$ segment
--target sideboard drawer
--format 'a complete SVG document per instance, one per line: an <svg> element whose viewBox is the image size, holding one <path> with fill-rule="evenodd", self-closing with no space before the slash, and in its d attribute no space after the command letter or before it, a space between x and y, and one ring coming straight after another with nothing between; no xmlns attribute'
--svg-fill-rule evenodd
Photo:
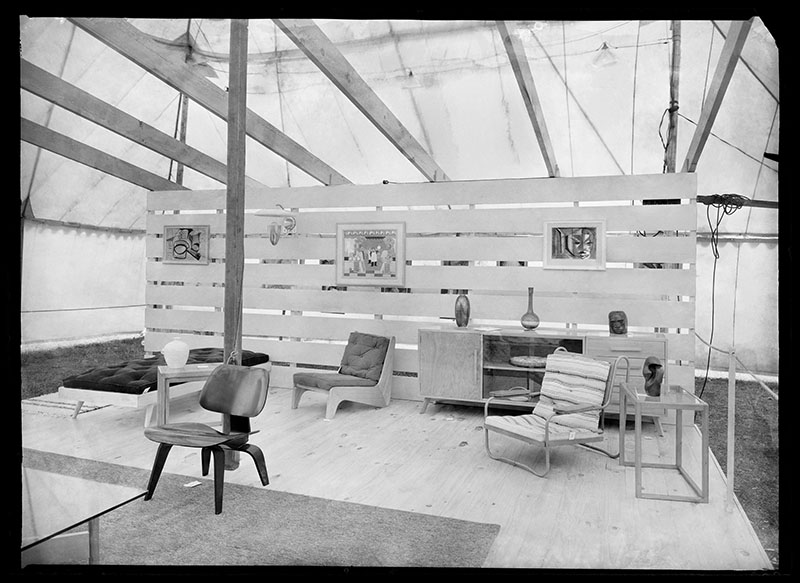
<svg viewBox="0 0 800 583"><path fill-rule="evenodd" d="M655 356L663 360L666 360L666 339L623 337L619 338L601 337L588 337L586 341L586 354L594 357L603 358L615 357L623 355L633 358L639 358L643 360L649 356Z"/></svg>

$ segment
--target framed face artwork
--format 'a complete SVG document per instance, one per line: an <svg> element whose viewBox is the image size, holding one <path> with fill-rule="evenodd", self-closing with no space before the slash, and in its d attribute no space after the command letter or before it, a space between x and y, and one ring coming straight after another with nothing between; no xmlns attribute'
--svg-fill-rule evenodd
<svg viewBox="0 0 800 583"><path fill-rule="evenodd" d="M205 265L209 264L209 249L210 225L174 225L164 227L164 249L163 262L172 264Z"/></svg>
<svg viewBox="0 0 800 583"><path fill-rule="evenodd" d="M386 287L400 287L404 286L405 264L405 223L337 223L336 252L336 285L368 285Z"/></svg>
<svg viewBox="0 0 800 583"><path fill-rule="evenodd" d="M548 221L544 223L544 247L543 268L550 269L605 270L606 248L605 221Z"/></svg>

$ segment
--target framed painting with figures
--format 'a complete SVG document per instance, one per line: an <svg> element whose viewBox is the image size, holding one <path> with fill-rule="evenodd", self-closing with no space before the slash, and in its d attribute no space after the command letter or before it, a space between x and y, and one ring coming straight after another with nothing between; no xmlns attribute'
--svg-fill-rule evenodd
<svg viewBox="0 0 800 583"><path fill-rule="evenodd" d="M164 252L163 263L194 265L207 265L209 261L209 248L210 226L206 225L169 225L164 227Z"/></svg>
<svg viewBox="0 0 800 583"><path fill-rule="evenodd" d="M400 287L404 286L405 264L405 223L337 223L336 254L336 285L368 285L386 287Z"/></svg>
<svg viewBox="0 0 800 583"><path fill-rule="evenodd" d="M544 247L543 268L550 269L605 270L606 246L605 221L599 220L590 221L548 221L544 223Z"/></svg>

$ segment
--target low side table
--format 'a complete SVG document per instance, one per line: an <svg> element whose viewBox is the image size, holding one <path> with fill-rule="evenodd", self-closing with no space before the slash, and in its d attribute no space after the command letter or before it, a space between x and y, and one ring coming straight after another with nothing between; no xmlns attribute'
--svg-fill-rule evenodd
<svg viewBox="0 0 800 583"><path fill-rule="evenodd" d="M620 400L619 460L621 465L635 467L635 493L637 498L643 498L707 503L709 499L709 412L707 403L680 387L674 385L662 390L662 395L654 397L639 392L625 382L621 383ZM666 411L671 409L676 411L675 463L642 462L642 416ZM683 426L682 417L683 411L701 412L702 416L701 474L700 486L691 478L682 463L682 438ZM642 468L665 468L677 470L696 495L686 496L649 493L642 490ZM628 399L633 403L635 428L634 439L634 460L625 460L625 442L627 407Z"/></svg>
<svg viewBox="0 0 800 583"><path fill-rule="evenodd" d="M162 425L167 422L169 410L169 397L170 387L175 384L193 381L205 380L221 363L203 363L201 364L188 364L180 368L173 368L166 366L159 366L157 380L157 415L156 421L157 425Z"/></svg>

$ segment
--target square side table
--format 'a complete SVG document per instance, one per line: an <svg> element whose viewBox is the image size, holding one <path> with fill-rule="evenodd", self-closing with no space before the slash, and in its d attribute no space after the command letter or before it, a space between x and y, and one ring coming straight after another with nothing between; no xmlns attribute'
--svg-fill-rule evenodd
<svg viewBox="0 0 800 583"><path fill-rule="evenodd" d="M169 411L169 397L170 387L175 384L184 382L204 380L222 363L203 363L201 364L189 364L179 368L173 368L166 366L159 366L157 380L157 400L156 425L162 425L167 422Z"/></svg>
<svg viewBox="0 0 800 583"><path fill-rule="evenodd" d="M709 429L708 425L709 417L708 404L679 386L671 386L659 396L654 397L638 392L626 383L622 383L620 398L619 460L621 465L635 467L635 494L637 498L642 498L707 503L709 499ZM671 409L675 411L676 432L675 439L675 463L649 462L642 462L642 416L652 412L666 411ZM702 417L701 436L701 482L699 486L690 476L682 462L683 445L682 440L683 424L682 417L683 411L700 412ZM662 468L675 469L695 493L695 496L685 496L644 492L642 485L642 468ZM634 460L625 460L625 440L628 400L633 401L635 430L634 435Z"/></svg>

